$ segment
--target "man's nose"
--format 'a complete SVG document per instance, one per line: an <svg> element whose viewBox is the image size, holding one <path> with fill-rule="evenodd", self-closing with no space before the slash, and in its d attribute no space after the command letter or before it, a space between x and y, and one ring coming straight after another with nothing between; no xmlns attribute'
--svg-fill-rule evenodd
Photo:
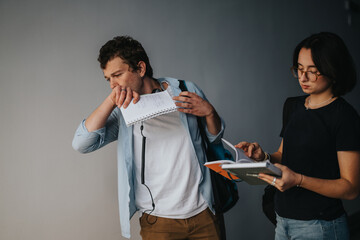
<svg viewBox="0 0 360 240"><path fill-rule="evenodd" d="M112 77L110 77L109 80L110 88L112 89L116 87L115 81L114 81Z"/></svg>

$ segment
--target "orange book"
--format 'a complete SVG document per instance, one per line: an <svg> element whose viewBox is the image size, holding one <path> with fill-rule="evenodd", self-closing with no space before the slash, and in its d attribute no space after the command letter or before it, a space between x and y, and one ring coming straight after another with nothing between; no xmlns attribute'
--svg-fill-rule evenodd
<svg viewBox="0 0 360 240"><path fill-rule="evenodd" d="M210 169L214 171L231 180L235 180L239 179L238 177L228 172L222 168L222 165L225 164L233 164L236 162L229 160L219 160L217 161L213 161L205 163L204 165Z"/></svg>
<svg viewBox="0 0 360 240"><path fill-rule="evenodd" d="M222 138L223 143L234 151L235 151L235 161L229 160L220 160L208 162L204 164L205 166L227 178L231 180L238 180L240 179L252 185L266 184L266 182L258 178L258 173L265 173L274 176L282 176L281 170L276 167L268 161L256 162L251 159L247 157L242 149L237 148L229 142Z"/></svg>

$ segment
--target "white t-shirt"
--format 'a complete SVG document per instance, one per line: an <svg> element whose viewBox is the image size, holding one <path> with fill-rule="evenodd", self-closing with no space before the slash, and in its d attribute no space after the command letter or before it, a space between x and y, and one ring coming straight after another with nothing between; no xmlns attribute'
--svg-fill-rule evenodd
<svg viewBox="0 0 360 240"><path fill-rule="evenodd" d="M201 172L198 160L191 142L191 138L180 120L179 112L173 112L148 120L143 123L143 134L146 138L145 163L145 183L149 188L152 194L155 205L155 209L151 214L155 216L178 219L182 219L192 217L207 208L207 204L199 192L199 186L201 178ZM138 209L143 212L149 213L152 208L150 194L147 188L141 183L141 167L142 137L140 129L141 124L136 124L133 131L134 135L134 148L135 170L135 203Z"/></svg>

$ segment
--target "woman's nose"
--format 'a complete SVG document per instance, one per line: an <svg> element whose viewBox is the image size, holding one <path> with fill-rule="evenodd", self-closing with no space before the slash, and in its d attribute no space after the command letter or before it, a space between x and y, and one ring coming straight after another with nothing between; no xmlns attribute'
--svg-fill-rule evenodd
<svg viewBox="0 0 360 240"><path fill-rule="evenodd" d="M301 73L300 71L299 80L302 81L307 81L308 80L307 76L307 72L303 71Z"/></svg>

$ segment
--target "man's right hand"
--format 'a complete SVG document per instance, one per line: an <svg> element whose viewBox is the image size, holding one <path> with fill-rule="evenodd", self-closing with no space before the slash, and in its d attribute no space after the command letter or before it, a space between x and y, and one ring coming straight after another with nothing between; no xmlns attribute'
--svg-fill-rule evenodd
<svg viewBox="0 0 360 240"><path fill-rule="evenodd" d="M119 87L121 86L117 86L113 88L111 93L109 96L114 105L115 108L116 106L120 108L122 106L124 109L127 108L133 98L133 103L135 104L140 100L140 96L137 92L133 91L132 91L130 87L124 88Z"/></svg>

